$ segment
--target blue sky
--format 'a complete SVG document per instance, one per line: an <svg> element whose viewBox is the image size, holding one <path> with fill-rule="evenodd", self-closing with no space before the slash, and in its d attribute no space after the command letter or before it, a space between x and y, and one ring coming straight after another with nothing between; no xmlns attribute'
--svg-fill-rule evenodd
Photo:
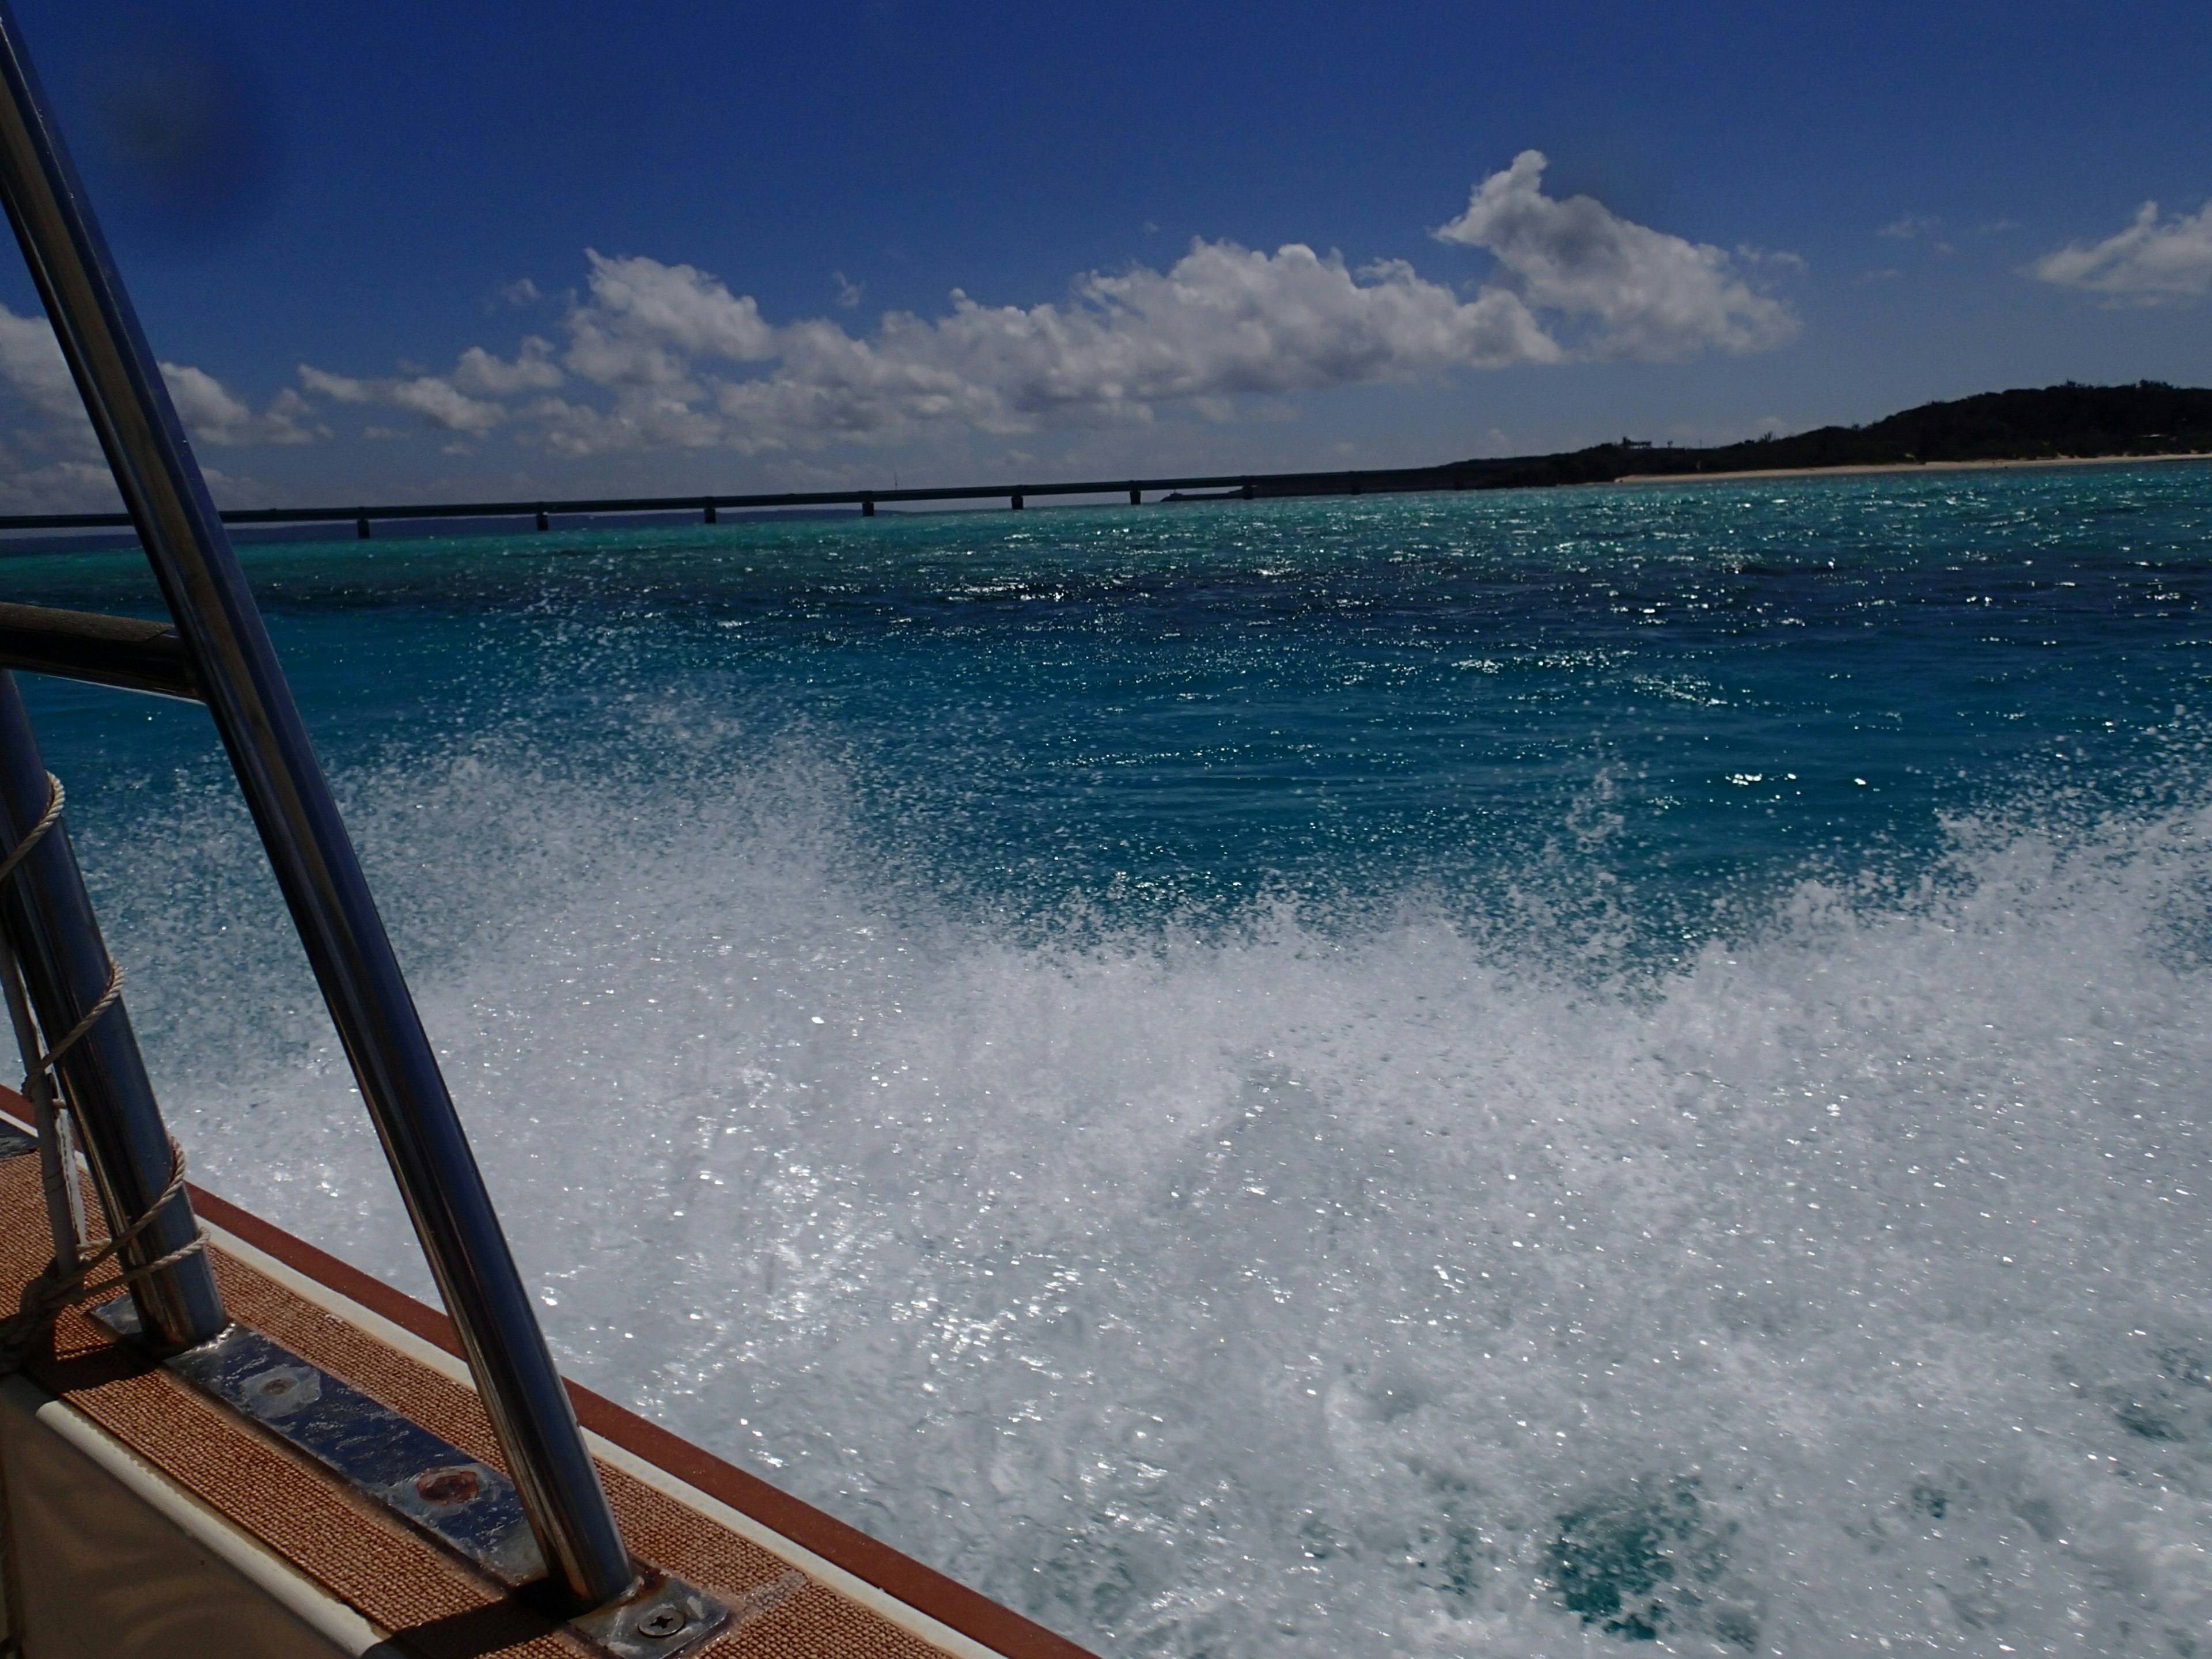
<svg viewBox="0 0 2212 1659"><path fill-rule="evenodd" d="M1929 398L2062 380L2212 380L2212 9L2203 5L1510 6L1260 4L933 7L893 0L775 8L669 1L328 6L19 0L18 13L220 497L232 503L960 481L981 477L1396 464L1571 447L1617 434L1698 442L1880 415ZM0 289L0 508L108 501L27 283L10 261Z"/></svg>

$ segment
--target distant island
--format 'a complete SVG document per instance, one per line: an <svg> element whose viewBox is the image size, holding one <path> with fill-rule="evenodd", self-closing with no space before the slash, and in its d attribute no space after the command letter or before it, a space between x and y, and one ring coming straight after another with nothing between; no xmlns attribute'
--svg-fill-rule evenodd
<svg viewBox="0 0 2212 1659"><path fill-rule="evenodd" d="M1468 459L1426 468L1279 475L1225 494L1243 498L1454 489L1507 489L1712 476L1943 465L2046 462L2212 453L2212 391L2147 380L2124 386L2063 386L2000 392L1921 405L1864 426L1828 426L1790 436L1759 438L1716 447L1673 447L1626 439L1568 453L1522 457ZM1214 499L1212 495L1186 494L1168 500Z"/></svg>

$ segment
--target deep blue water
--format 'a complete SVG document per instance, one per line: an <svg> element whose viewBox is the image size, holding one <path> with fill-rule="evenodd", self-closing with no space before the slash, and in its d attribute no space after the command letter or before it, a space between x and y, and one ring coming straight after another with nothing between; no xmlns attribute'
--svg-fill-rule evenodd
<svg viewBox="0 0 2212 1659"><path fill-rule="evenodd" d="M1534 861L1566 880L1600 866L1641 919L1695 936L1713 906L1826 864L1923 860L1941 843L1941 819L2060 790L2117 806L2167 787L2211 653L2212 499L2206 467L2183 466L1152 508L1000 513L631 532L251 549L246 558L302 702L334 768L446 750L462 734L529 727L547 763L676 773L703 741L800 745L848 768L871 842L917 862L938 888L1030 918L1079 902L1224 915L1261 890L1357 902L1424 886L1480 909ZM41 699L52 742L98 746L103 778L156 779L208 749L198 715L180 710L115 730L111 695L64 691ZM28 601L158 611L136 555L10 562L9 588Z"/></svg>
<svg viewBox="0 0 2212 1659"><path fill-rule="evenodd" d="M2212 465L2179 465L1133 509L1115 507L247 549L246 562L358 836L564 1362L584 1377L1108 1652L1138 1655L1574 1653L1655 1642L1687 1651L2204 1653L2212 1635L2212 1231L2205 1226L2212 994L2204 965ZM409 1285L422 1277L198 709L44 683L33 702L170 1109L212 1183ZM10 599L151 611L135 555L0 562Z"/></svg>

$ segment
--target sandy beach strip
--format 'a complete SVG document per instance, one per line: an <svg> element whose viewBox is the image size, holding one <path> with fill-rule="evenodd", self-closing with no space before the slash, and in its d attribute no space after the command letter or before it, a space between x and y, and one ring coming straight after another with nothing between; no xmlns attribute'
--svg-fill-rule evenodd
<svg viewBox="0 0 2212 1659"><path fill-rule="evenodd" d="M1814 467L1756 469L1700 473L1628 474L1611 482L1617 483L1674 484L1955 471L2143 465L2187 461L2212 462L2212 452L2185 452L2174 453L1854 465Z"/></svg>

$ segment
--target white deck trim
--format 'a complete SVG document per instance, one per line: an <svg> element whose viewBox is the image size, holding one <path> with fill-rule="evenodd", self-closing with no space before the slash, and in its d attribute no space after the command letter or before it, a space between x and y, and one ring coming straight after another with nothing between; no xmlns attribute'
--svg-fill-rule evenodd
<svg viewBox="0 0 2212 1659"><path fill-rule="evenodd" d="M362 1659L405 1659L404 1650L389 1643L389 1633L366 1620L356 1609L198 1499L65 1401L49 1394L20 1374L0 1379L0 1407L17 1412L79 1453L184 1536L224 1563L264 1595L338 1650Z"/></svg>

